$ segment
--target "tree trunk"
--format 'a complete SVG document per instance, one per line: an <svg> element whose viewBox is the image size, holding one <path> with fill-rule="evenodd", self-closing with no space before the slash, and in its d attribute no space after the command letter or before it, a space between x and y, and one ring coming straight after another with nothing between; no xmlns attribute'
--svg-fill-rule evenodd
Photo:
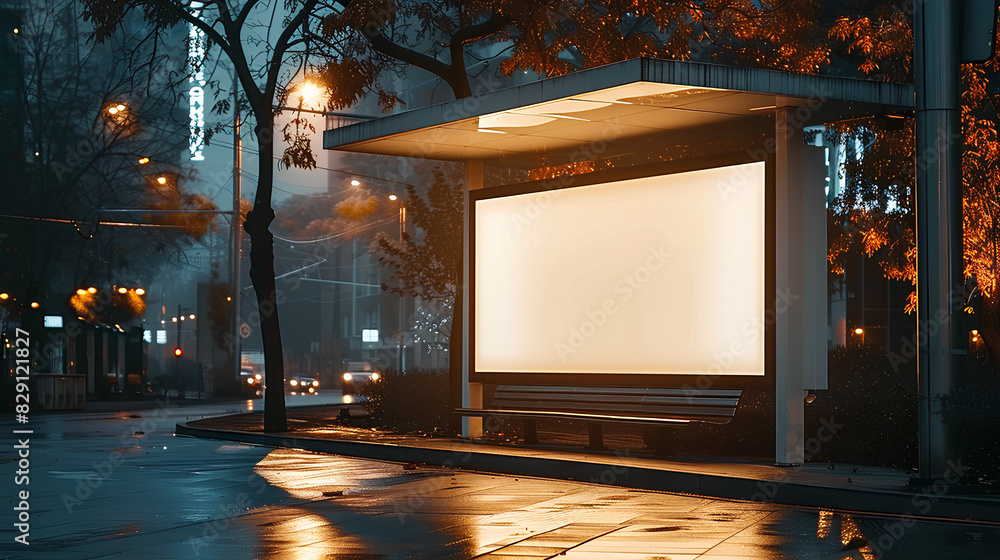
<svg viewBox="0 0 1000 560"><path fill-rule="evenodd" d="M275 217L271 204L271 193L273 185L273 168L272 157L274 145L272 120L269 106L264 112L257 112L258 123L255 132L259 145L259 180L253 208L248 214L244 227L251 240L250 254L251 258L250 277L256 294L265 363L264 432L286 432L287 428L284 395L283 354L278 313L278 297L275 280L273 238L269 226ZM268 116L261 119L262 113Z"/></svg>

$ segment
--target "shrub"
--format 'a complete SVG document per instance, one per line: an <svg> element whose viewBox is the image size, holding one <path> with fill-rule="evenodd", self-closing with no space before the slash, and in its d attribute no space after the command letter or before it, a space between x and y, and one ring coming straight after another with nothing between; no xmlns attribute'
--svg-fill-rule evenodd
<svg viewBox="0 0 1000 560"><path fill-rule="evenodd" d="M417 432L429 433L446 431L451 413L448 400L448 372L442 370L408 369L404 375L393 369L382 370L380 380L364 385L359 391L360 395L367 398L366 407L373 423L383 429L406 433Z"/></svg>
<svg viewBox="0 0 1000 560"><path fill-rule="evenodd" d="M162 396L166 397L168 391L171 385L171 379L169 375L164 373L153 376L150 385L154 391L162 393Z"/></svg>
<svg viewBox="0 0 1000 560"><path fill-rule="evenodd" d="M883 347L875 345L853 345L832 350L829 355L829 390L817 392L817 399L806 407L806 456L809 461L830 461L854 463L865 465L904 468L914 467L917 463L917 382L915 361L911 360L902 364L893 364Z"/></svg>
<svg viewBox="0 0 1000 560"><path fill-rule="evenodd" d="M672 446L669 442L666 448L679 452L696 453L704 453L716 456L738 456L758 458L774 456L774 398L773 391L765 390L744 390L735 414L730 422L722 425L698 424L678 429L657 429L673 440ZM654 447L659 447L663 443L646 439Z"/></svg>
<svg viewBox="0 0 1000 560"><path fill-rule="evenodd" d="M964 440L964 449L971 476L992 485L1000 484L1000 379L994 374L965 384L952 390L941 399L942 411L945 422L959 430Z"/></svg>

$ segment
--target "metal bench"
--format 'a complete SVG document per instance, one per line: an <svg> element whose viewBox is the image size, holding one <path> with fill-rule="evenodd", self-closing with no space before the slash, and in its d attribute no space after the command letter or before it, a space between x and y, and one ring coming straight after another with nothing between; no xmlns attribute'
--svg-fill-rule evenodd
<svg viewBox="0 0 1000 560"><path fill-rule="evenodd" d="M734 415L743 391L737 389L640 388L503 385L498 387L494 395L491 408L478 409L470 408L456 409L456 413L465 416L496 416L520 418L524 420L524 438L526 443L537 443L536 419L574 419L588 422L589 442L588 449L604 449L601 422L622 422L657 425L684 425L696 422L718 424L727 424Z"/></svg>

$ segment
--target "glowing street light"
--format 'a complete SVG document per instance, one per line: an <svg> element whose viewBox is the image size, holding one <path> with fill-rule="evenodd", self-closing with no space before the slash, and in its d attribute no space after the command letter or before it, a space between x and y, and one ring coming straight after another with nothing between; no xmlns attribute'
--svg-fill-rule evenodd
<svg viewBox="0 0 1000 560"><path fill-rule="evenodd" d="M10 297L8 293L4 292L5 293L0 293L0 300L6 300Z"/></svg>
<svg viewBox="0 0 1000 560"><path fill-rule="evenodd" d="M300 106L304 103L308 106L310 101L320 96L324 93L324 89L319 85L312 81L307 79L295 86L295 89L298 94Z"/></svg>
<svg viewBox="0 0 1000 560"><path fill-rule="evenodd" d="M95 294L97 291L98 290L94 287L88 287L87 292L89 292L91 294Z"/></svg>
<svg viewBox="0 0 1000 560"><path fill-rule="evenodd" d="M158 184L162 185L166 184L167 180L168 179L164 176L159 176L156 180Z"/></svg>
<svg viewBox="0 0 1000 560"><path fill-rule="evenodd" d="M859 327L854 330L855 334L860 335L861 335L864 333L864 329Z"/></svg>
<svg viewBox="0 0 1000 560"><path fill-rule="evenodd" d="M138 160L138 163L141 165L149 164L150 160L148 157L143 157Z"/></svg>
<svg viewBox="0 0 1000 560"><path fill-rule="evenodd" d="M356 179L352 179L354 180L351 180L350 184L355 187L360 186L361 182Z"/></svg>
<svg viewBox="0 0 1000 560"><path fill-rule="evenodd" d="M137 288L135 291L136 294L141 296L145 294L145 290L141 288Z"/></svg>

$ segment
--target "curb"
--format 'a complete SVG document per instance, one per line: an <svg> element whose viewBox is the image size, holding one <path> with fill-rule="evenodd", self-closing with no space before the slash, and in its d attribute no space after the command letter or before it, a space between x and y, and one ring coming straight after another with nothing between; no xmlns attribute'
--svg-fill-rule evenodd
<svg viewBox="0 0 1000 560"><path fill-rule="evenodd" d="M947 496L947 488L931 487L922 492L902 492L807 485L778 479L770 481L705 474L670 471L642 467L596 463L587 461L503 455L495 453L422 448L383 443L337 440L201 428L178 422L175 433L196 437L250 443L273 447L288 447L309 451L400 463L418 463L492 473L585 482L631 488L725 499L838 510L925 520L940 520L1000 524L1000 500L983 498Z"/></svg>

